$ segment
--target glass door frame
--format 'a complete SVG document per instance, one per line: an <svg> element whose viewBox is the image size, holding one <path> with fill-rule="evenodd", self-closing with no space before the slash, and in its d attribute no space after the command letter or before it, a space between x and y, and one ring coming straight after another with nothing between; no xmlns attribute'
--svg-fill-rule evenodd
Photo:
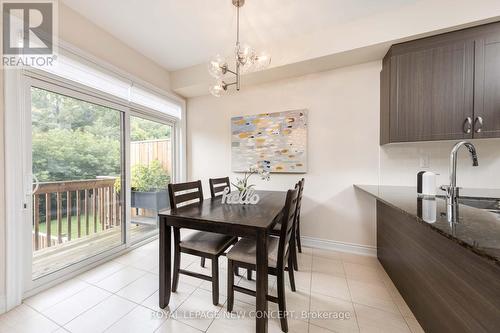
<svg viewBox="0 0 500 333"><path fill-rule="evenodd" d="M31 110L31 88L33 87L45 90L89 103L109 108L120 113L120 121L121 129L120 138L121 154L120 158L121 174L121 181L127 186L126 176L127 172L126 161L126 156L125 133L127 114L127 106L92 95L85 92L77 91L69 87L54 83L47 80L41 80L37 78L30 77L26 79L25 93L26 99L25 118L25 140L23 152L24 158L24 167L27 183L32 177L32 133ZM25 274L25 290L36 288L56 278L66 274L70 271L80 268L95 260L110 253L122 250L126 248L126 239L127 231L126 224L120 226L121 232L121 240L120 244L106 251L87 257L87 258L71 264L66 267L34 280L32 278L32 269L33 249L26 251L26 255L24 259L27 263L24 269L30 274ZM33 207L32 196L28 199L26 196L27 205L29 209L29 221L25 221L25 227L31 229L33 218ZM124 204L124 208L121 213L123 222L126 217L125 212L128 200L126 194L122 192L120 200Z"/></svg>
<svg viewBox="0 0 500 333"><path fill-rule="evenodd" d="M130 165L130 117L134 116L158 122L171 126L172 158L172 170L171 181L181 181L185 176L185 147L180 147L180 143L185 145L185 104L173 99L164 98L174 102L182 109L182 120L143 106L134 104L119 98L51 74L33 69L20 71L17 75L17 79L11 79L11 84L17 81L21 88L17 97L22 114L21 119L22 127L21 136L23 175L32 175L32 165L31 156L32 152L31 139L32 126L31 119L31 95L30 90L32 86L37 87L91 103L108 107L121 112L122 132L121 138L122 150L122 184L127 190L121 196L124 203L124 220L122 235L122 244L112 249L93 256L35 280L32 279L32 251L22 251L22 268L15 269L22 272L22 284L20 290L25 298L57 282L93 266L131 248L136 247L155 239L158 235L136 240L131 244L129 232L131 214L130 189L131 174ZM25 197L25 206L21 231L24 244L32 244L31 237L33 210L32 196L26 196L27 187L31 186L32 178L23 177L23 186L16 191L22 192Z"/></svg>
<svg viewBox="0 0 500 333"><path fill-rule="evenodd" d="M172 121L172 117L170 117L154 110L149 109L145 107L134 105L130 110L128 116L126 117L128 121L127 133L126 137L128 141L126 146L127 152L127 160L128 172L126 173L127 177L127 184L131 184L131 177L130 152L131 142L130 138L131 134L130 130L130 118L133 117L140 118L151 121L170 126L171 130L170 141L171 139L171 181L173 181L177 179L178 172L176 167L178 154L176 152L178 148L177 145L177 129L176 122ZM132 245L139 244L145 240L157 238L158 235L149 236L131 241L130 232L126 232L126 244ZM131 209L130 200L128 200L128 205L126 213L126 218L127 230L130 230L131 216ZM126 198L131 198L131 187L127 186Z"/></svg>

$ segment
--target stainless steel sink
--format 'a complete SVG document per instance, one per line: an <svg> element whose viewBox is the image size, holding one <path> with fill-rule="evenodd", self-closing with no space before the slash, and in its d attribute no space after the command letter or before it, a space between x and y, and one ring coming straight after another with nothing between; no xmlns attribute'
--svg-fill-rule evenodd
<svg viewBox="0 0 500 333"><path fill-rule="evenodd" d="M480 209L487 210L500 214L500 199L478 198L472 198L466 197L468 198L458 198L458 202L462 204Z"/></svg>

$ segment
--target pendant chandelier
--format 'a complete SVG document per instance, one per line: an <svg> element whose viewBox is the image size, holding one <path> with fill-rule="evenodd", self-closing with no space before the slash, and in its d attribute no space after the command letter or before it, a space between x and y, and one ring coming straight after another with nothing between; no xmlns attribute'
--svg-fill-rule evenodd
<svg viewBox="0 0 500 333"><path fill-rule="evenodd" d="M216 97L220 97L222 93L226 92L229 86L235 86L238 92L240 89L240 78L241 72L246 72L263 69L269 66L271 59L270 55L264 52L258 53L250 46L246 44L240 44L239 35L239 10L244 4L246 0L232 0L232 4L237 8L237 18L236 41L234 56L235 65L234 70L230 69L228 63L224 57L220 55L217 55L211 58L208 67L209 74L218 80L217 82L209 87L209 92ZM226 82L225 74L229 74L233 76L234 81Z"/></svg>

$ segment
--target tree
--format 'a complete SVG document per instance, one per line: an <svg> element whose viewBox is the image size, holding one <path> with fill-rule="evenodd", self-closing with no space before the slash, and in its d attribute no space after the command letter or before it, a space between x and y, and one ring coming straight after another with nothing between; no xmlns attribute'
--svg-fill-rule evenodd
<svg viewBox="0 0 500 333"><path fill-rule="evenodd" d="M32 113L32 124L33 172L40 182L87 179L92 179L98 176L118 176L121 172L121 155L122 127L121 112L114 109L33 87L31 91ZM170 138L170 126L136 117L131 117L131 140L135 141Z"/></svg>

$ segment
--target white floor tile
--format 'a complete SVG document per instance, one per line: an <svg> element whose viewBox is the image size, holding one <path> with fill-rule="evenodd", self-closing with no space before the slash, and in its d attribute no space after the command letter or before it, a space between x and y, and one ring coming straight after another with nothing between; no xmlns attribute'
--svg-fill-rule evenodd
<svg viewBox="0 0 500 333"><path fill-rule="evenodd" d="M334 276L345 278L346 275L344 270L344 266L342 261L338 259L334 259L319 257L314 257L312 261L312 271L315 273L319 273Z"/></svg>
<svg viewBox="0 0 500 333"><path fill-rule="evenodd" d="M11 326L13 326L30 318L36 315L37 311L28 306L24 304L22 304L12 309L8 312L0 315L0 323L6 323Z"/></svg>
<svg viewBox="0 0 500 333"><path fill-rule="evenodd" d="M42 313L60 325L64 325L86 311L110 296L111 296L111 293L93 286L89 286L76 294L41 312Z"/></svg>
<svg viewBox="0 0 500 333"><path fill-rule="evenodd" d="M22 303L21 305L0 316L0 332L15 332L24 333L39 332L43 333L48 332L52 332L58 329L60 325L58 325L30 307Z"/></svg>
<svg viewBox="0 0 500 333"><path fill-rule="evenodd" d="M132 267L148 271L152 270L154 268L159 265L159 262L158 253L155 255L144 255L136 258L129 261L128 265Z"/></svg>
<svg viewBox="0 0 500 333"><path fill-rule="evenodd" d="M360 331L364 332L405 333L409 333L410 331L406 322L400 314L396 314L375 308L359 304L354 304L355 309Z"/></svg>
<svg viewBox="0 0 500 333"><path fill-rule="evenodd" d="M299 252L298 257L298 265L299 271L310 271L312 266L312 258L314 258L310 255L302 253L301 255Z"/></svg>
<svg viewBox="0 0 500 333"><path fill-rule="evenodd" d="M114 273L95 284L97 286L104 289L114 293L118 291L136 280L142 276L146 274L146 272L142 270L135 268L131 267L127 267Z"/></svg>
<svg viewBox="0 0 500 333"><path fill-rule="evenodd" d="M312 272L311 292L326 295L332 297L340 298L344 300L350 301L351 299L347 281L345 278L333 276L325 274Z"/></svg>
<svg viewBox="0 0 500 333"><path fill-rule="evenodd" d="M315 258L322 258L331 259L342 260L342 252L335 251L331 250L321 249L312 249L312 256Z"/></svg>
<svg viewBox="0 0 500 333"><path fill-rule="evenodd" d="M294 274L295 285L297 290L305 291L306 292L310 292L311 286L311 272L309 271L295 271ZM285 282L286 286L290 286L290 283L288 271L284 273L285 278Z"/></svg>
<svg viewBox="0 0 500 333"><path fill-rule="evenodd" d="M14 325L13 324L13 328L12 332L21 333L49 333L57 330L61 327L55 323L44 316L40 314L37 314L27 319Z"/></svg>
<svg viewBox="0 0 500 333"><path fill-rule="evenodd" d="M75 294L89 286L87 283L78 279L72 279L62 283L40 293L25 300L24 303L37 310L42 311Z"/></svg>
<svg viewBox="0 0 500 333"><path fill-rule="evenodd" d="M162 313L158 313L151 309L142 306L138 306L131 311L119 320L106 330L107 333L144 333L153 332L160 327L163 322L167 319L166 315Z"/></svg>
<svg viewBox="0 0 500 333"><path fill-rule="evenodd" d="M89 283L95 284L108 276L126 267L126 265L115 261L110 261L94 268L78 276L77 278Z"/></svg>
<svg viewBox="0 0 500 333"><path fill-rule="evenodd" d="M378 257L373 256L359 255L351 253L349 253L343 252L345 253L341 253L341 258L343 262L354 263L372 266L373 267L381 268L381 265L377 258Z"/></svg>
<svg viewBox="0 0 500 333"><path fill-rule="evenodd" d="M359 330L353 305L351 302L323 295L313 293L311 296L310 317L310 324L338 332L358 332Z"/></svg>
<svg viewBox="0 0 500 333"><path fill-rule="evenodd" d="M171 294L169 304L164 310L159 307L159 295L158 291L157 291L143 302L142 305L156 311L160 312L173 311L193 293L196 287L188 284L179 282L178 288L176 292Z"/></svg>
<svg viewBox="0 0 500 333"><path fill-rule="evenodd" d="M199 333L204 331L202 331L194 328L190 326L176 320L172 319L169 319L163 323L158 329L156 332L159 333Z"/></svg>
<svg viewBox="0 0 500 333"><path fill-rule="evenodd" d="M118 291L117 295L118 295L134 302L138 303L142 302L149 297L159 289L159 276L151 273L147 273Z"/></svg>
<svg viewBox="0 0 500 333"><path fill-rule="evenodd" d="M190 297L177 308L174 313L176 319L188 325L203 331L207 330L218 312L220 311L221 307L212 305L212 293L202 289L196 289Z"/></svg>
<svg viewBox="0 0 500 333"><path fill-rule="evenodd" d="M87 332L158 332L199 333L208 329L209 333L232 331L239 333L255 332L255 318L249 317L249 313L255 310L255 297L235 292L235 311L243 311L247 317L236 319L227 316L226 307L212 306L211 283L181 274L178 292L172 293L169 306L163 310L158 307L158 241L156 240L70 280L26 300L24 304L0 317L0 332ZM287 309L293 317L288 318L289 332L299 333L359 332L402 332L423 333L422 329L392 282L376 258L332 251L304 248L304 253L299 255L299 272L295 273L297 292L290 292L288 274L285 272ZM205 268L200 268L200 257L182 254L181 266L196 272L211 275L210 260ZM225 302L227 275L225 258L220 258L220 304ZM246 270L241 270L241 277L235 277L236 284L255 291L255 271L251 282L246 279ZM281 332L280 320L272 317L269 321L269 332L276 333ZM276 278L269 275L269 293L276 296ZM350 319L339 319L339 314L354 313ZM276 304L269 302L269 310L274 312L278 309ZM320 319L317 315L326 312Z"/></svg>
<svg viewBox="0 0 500 333"><path fill-rule="evenodd" d="M90 332L97 333L102 332L138 305L117 296L113 295L81 315L64 326L64 328L73 333L86 333Z"/></svg>
<svg viewBox="0 0 500 333"><path fill-rule="evenodd" d="M316 326L312 324L310 324L309 327L309 333L330 333L334 332L334 333L341 332L339 331L336 332L332 330L326 329L322 327Z"/></svg>
<svg viewBox="0 0 500 333"><path fill-rule="evenodd" d="M384 283L370 283L353 280L348 279L348 283L351 294L352 302L362 304L374 307L397 314L401 314L398 309L391 296L385 287Z"/></svg>
<svg viewBox="0 0 500 333"><path fill-rule="evenodd" d="M344 262L343 266L344 266L345 273L347 278L353 280L358 280L364 282L384 282L384 275L381 269L378 267L370 265L366 265L354 263Z"/></svg>

